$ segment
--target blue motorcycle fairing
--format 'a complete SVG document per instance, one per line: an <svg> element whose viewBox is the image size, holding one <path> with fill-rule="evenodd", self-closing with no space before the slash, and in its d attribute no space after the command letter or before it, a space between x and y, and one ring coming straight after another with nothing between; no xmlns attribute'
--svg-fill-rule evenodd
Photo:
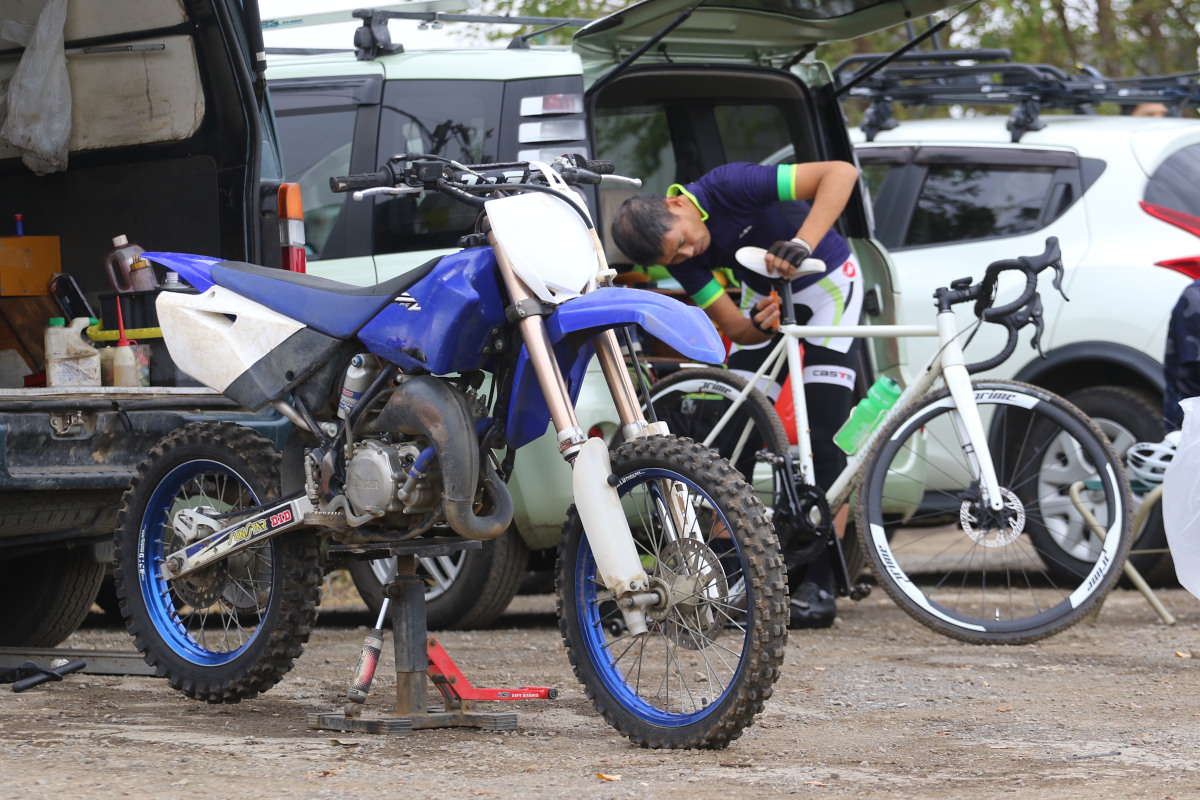
<svg viewBox="0 0 1200 800"><path fill-rule="evenodd" d="M410 286L405 296L390 304L358 331L358 337L371 352L406 369L422 369L438 375L481 369L490 361L495 350L493 330L506 325L504 305L497 280L495 258L491 248L469 248L443 257L427 276Z"/></svg>
<svg viewBox="0 0 1200 800"><path fill-rule="evenodd" d="M595 352L590 338L603 330L626 324L637 324L648 333L688 358L707 363L721 363L725 357L724 347L714 326L701 309L646 290L618 288L603 288L571 300L559 306L545 323L572 402L577 400L587 366ZM517 449L544 434L550 419L546 402L529 361L527 351L523 346L516 367L507 424L507 439ZM567 335L586 331L586 337Z"/></svg>
<svg viewBox="0 0 1200 800"><path fill-rule="evenodd" d="M527 350L523 344L515 370L507 421L506 437L511 448L519 448L544 435L551 420L549 410L535 372L529 359ZM588 366L595 352L590 338L578 343L565 339L554 345L554 351L573 407L577 401Z"/></svg>
<svg viewBox="0 0 1200 800"><path fill-rule="evenodd" d="M182 253L160 252L143 252L142 257L149 261L161 264L171 271L175 272L186 282L201 292L205 292L215 284L210 275L212 267L223 262L223 259L212 257Z"/></svg>
<svg viewBox="0 0 1200 800"><path fill-rule="evenodd" d="M719 364L725 360L726 355L723 343L713 324L702 310L669 297L642 289L618 288L602 288L564 303L546 322L552 342L557 342L568 334L593 329L597 332L625 324L637 324L651 336L688 358L703 363Z"/></svg>

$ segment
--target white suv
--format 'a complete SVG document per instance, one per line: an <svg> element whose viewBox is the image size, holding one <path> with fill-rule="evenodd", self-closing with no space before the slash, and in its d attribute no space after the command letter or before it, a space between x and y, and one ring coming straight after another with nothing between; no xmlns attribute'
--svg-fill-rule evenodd
<svg viewBox="0 0 1200 800"><path fill-rule="evenodd" d="M933 290L954 278L977 274L992 260L1041 251L1047 236L1059 238L1066 274L1063 286L1070 302L1044 286L1045 330L1041 340L1045 360L1026 344L989 375L1027 381L1065 396L1097 421L1121 453L1135 442L1162 439L1162 362L1168 317L1183 288L1200 274L1200 121L1194 119L1080 115L1042 115L1043 129L1026 131L1015 144L1004 116L906 121L867 140L860 130L852 131L860 164L871 192L877 236L896 262L897 316L906 321L928 321ZM1062 465L1062 520L1055 536L1066 557L1088 534L1064 492L1074 477L1069 465ZM987 355L1000 349L1006 332L984 325L968 354ZM1140 569L1164 577L1171 575L1169 557L1151 553L1134 557ZM1160 516L1155 515L1137 545L1138 549L1166 548ZM934 346L924 339L909 339L906 363L921 364ZM1002 285L999 302L1020 288Z"/></svg>

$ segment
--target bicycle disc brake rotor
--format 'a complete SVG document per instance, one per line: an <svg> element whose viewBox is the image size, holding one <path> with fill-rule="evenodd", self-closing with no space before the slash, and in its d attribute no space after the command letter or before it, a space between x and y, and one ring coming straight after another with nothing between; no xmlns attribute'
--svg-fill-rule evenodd
<svg viewBox="0 0 1200 800"><path fill-rule="evenodd" d="M976 543L986 547L996 548L1007 546L1016 540L1023 532L1026 519L1024 506L1010 489L1000 489L1004 507L998 512L993 512L975 500L963 500L960 510L960 523L965 533Z"/></svg>
<svg viewBox="0 0 1200 800"><path fill-rule="evenodd" d="M666 594L666 602L660 607L647 609L648 615L657 620L663 635L685 649L699 650L722 632L727 614L722 614L718 607L728 601L729 589L727 578L716 553L704 544L693 539L684 539L670 544L662 549L652 583Z"/></svg>

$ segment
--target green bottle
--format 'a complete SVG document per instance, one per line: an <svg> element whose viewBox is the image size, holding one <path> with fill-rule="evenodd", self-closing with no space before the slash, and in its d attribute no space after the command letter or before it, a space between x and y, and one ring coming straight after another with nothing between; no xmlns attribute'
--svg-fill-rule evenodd
<svg viewBox="0 0 1200 800"><path fill-rule="evenodd" d="M888 377L881 377L871 386L866 397L857 404L846 421L833 438L835 444L847 454L854 454L864 441L880 422L901 394L901 388L898 382Z"/></svg>

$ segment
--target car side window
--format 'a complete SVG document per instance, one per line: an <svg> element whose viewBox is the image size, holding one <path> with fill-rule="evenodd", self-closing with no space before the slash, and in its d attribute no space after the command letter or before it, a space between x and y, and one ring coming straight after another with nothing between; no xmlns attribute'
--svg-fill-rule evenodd
<svg viewBox="0 0 1200 800"><path fill-rule="evenodd" d="M1055 167L1011 166L988 166L953 164L930 164L904 242L907 247L995 238L1031 232L1043 226L1043 213L1056 173Z"/></svg>
<svg viewBox="0 0 1200 800"><path fill-rule="evenodd" d="M1148 181L1144 198L1146 202L1200 217L1200 144L1194 144L1181 149L1166 159L1153 174Z"/></svg>
<svg viewBox="0 0 1200 800"><path fill-rule="evenodd" d="M777 106L761 104L716 105L713 111L727 162L761 162L788 145L793 144L788 125L781 110Z"/></svg>
<svg viewBox="0 0 1200 800"><path fill-rule="evenodd" d="M640 178L644 182L641 191L662 195L675 180L676 164L666 113L661 105L648 106L629 106L612 109L598 108L593 119L597 157L613 161L619 173ZM602 193L609 187L601 184Z"/></svg>
<svg viewBox="0 0 1200 800"><path fill-rule="evenodd" d="M289 81L271 85L271 90L281 147L285 180L300 184L304 213L305 235L309 259L343 257L342 247L331 246L331 235L349 195L333 193L329 186L330 176L350 174L351 152L358 106L354 85L327 81Z"/></svg>

